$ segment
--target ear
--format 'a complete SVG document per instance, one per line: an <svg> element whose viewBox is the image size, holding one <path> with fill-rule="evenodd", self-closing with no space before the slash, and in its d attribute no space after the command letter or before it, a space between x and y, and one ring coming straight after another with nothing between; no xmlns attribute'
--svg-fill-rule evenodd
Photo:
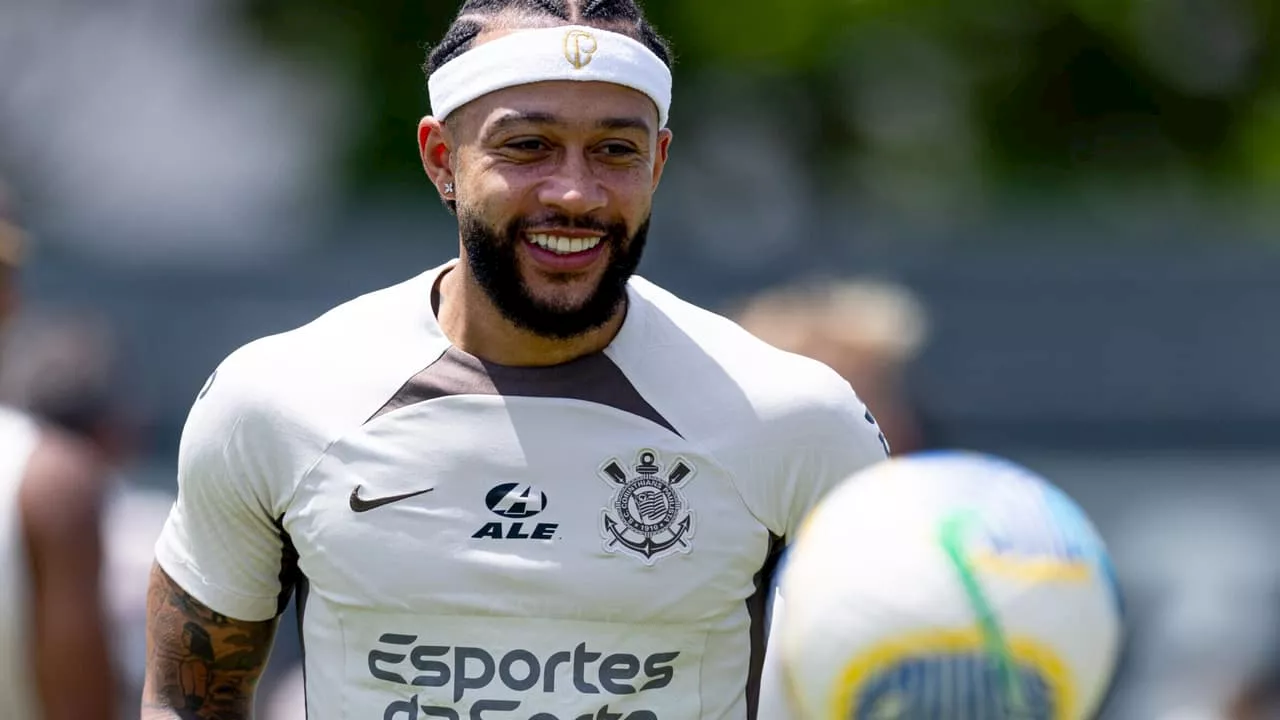
<svg viewBox="0 0 1280 720"><path fill-rule="evenodd" d="M418 127L418 142L421 158L425 172L436 187L445 201L454 201L455 192L446 192L446 185L451 187L455 180L453 168L453 145L447 129L442 122L429 115L421 120Z"/></svg>
<svg viewBox="0 0 1280 720"><path fill-rule="evenodd" d="M658 134L654 159L652 187L655 191L658 187L668 158L669 148L673 138L673 134L670 129L664 128Z"/></svg>

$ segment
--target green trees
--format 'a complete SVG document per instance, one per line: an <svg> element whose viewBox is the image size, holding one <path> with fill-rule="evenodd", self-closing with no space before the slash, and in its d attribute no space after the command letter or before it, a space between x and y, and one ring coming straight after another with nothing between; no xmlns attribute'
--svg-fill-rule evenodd
<svg viewBox="0 0 1280 720"><path fill-rule="evenodd" d="M1264 197L1280 189L1280 10L1266 0L674 0L648 0L647 9L658 28L673 39L678 55L678 93L705 95L723 73L764 74L795 89L809 116L806 159L815 174L839 173L866 160L907 171L916 164L936 182L981 186L985 192L1073 192L1079 188L1191 188L1198 194ZM241 0L245 23L266 43L305 62L323 64L340 78L367 112L356 112L345 169L353 192L417 182L420 171L412 151L415 122L429 108L420 66L428 43L440 36L456 8L450 1ZM699 121L696 116L675 112L675 126ZM760 107L775 102L761 84Z"/></svg>

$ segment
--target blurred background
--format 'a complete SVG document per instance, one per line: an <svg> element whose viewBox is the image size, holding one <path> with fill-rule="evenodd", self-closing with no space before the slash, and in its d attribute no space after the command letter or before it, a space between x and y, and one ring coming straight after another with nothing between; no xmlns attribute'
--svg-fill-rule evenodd
<svg viewBox="0 0 1280 720"><path fill-rule="evenodd" d="M1280 667L1280 482L1280 6L1272 0L647 0L649 16L677 48L673 158L659 192L645 274L695 302L732 314L770 341L822 358L850 377L896 448L963 447L1004 454L1049 476L1080 501L1108 538L1128 595L1132 645L1106 719L1266 718ZM242 342L302 324L337 303L440 263L456 252L456 228L419 168L414 126L429 109L420 64L457 9L453 0L165 0L19 0L0 3L0 171L33 245L23 280L26 310L5 343L0 393L76 424L117 457L121 483L110 523L114 603L131 680L139 680L145 573L172 491L175 448L188 407L214 365ZM263 692L287 691L297 642L287 624Z"/></svg>

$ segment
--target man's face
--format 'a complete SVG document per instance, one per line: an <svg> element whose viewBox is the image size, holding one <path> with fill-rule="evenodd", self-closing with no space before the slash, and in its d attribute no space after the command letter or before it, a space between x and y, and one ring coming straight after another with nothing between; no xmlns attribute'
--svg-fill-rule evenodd
<svg viewBox="0 0 1280 720"><path fill-rule="evenodd" d="M482 97L455 113L448 122L458 215L465 258L471 272L506 318L543 337L569 338L607 323L624 299L626 282L638 265L646 237L653 198L666 158L671 133L659 129L657 110L645 94L607 83L556 81L510 88Z"/></svg>

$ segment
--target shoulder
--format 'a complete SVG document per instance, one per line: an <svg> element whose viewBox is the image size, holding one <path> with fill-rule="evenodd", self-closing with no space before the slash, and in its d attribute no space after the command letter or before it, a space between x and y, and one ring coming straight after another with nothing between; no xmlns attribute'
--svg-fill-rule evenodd
<svg viewBox="0 0 1280 720"><path fill-rule="evenodd" d="M70 435L42 428L27 463L19 495L24 524L30 537L37 540L44 538L51 539L85 538L97 534L108 489L107 473L102 459L92 446Z"/></svg>
<svg viewBox="0 0 1280 720"><path fill-rule="evenodd" d="M297 406L302 398L302 379L288 369L306 365L306 343L299 330L257 339L238 348L219 362L197 394L191 409L184 437L189 437L194 433L205 433L223 437L247 423L259 430L268 430L288 418L301 418L305 416Z"/></svg>
<svg viewBox="0 0 1280 720"><path fill-rule="evenodd" d="M185 434L205 434L223 439L236 432L288 438L292 442L322 447L334 435L372 415L380 402L423 364L424 348L434 340L423 332L420 312L430 312L430 278L434 270L393 286L363 295L335 307L303 326L251 341L226 356L211 373L193 403Z"/></svg>
<svg viewBox="0 0 1280 720"><path fill-rule="evenodd" d="M645 328L628 348L630 370L656 399L663 412L678 416L674 423L725 467L748 507L774 534L789 538L815 503L831 488L854 473L885 458L887 453L877 425L849 383L832 369L820 362L770 346L728 319L688 303L650 285L636 288L646 303Z"/></svg>
<svg viewBox="0 0 1280 720"><path fill-rule="evenodd" d="M693 375L702 399L742 410L733 419L788 436L808 433L832 423L861 430L866 409L849 383L831 368L813 359L781 350L759 339L730 319L690 303L646 281L634 282L636 293L650 305L644 345L655 355L663 357L670 377L680 377L677 368L684 366L699 368Z"/></svg>

